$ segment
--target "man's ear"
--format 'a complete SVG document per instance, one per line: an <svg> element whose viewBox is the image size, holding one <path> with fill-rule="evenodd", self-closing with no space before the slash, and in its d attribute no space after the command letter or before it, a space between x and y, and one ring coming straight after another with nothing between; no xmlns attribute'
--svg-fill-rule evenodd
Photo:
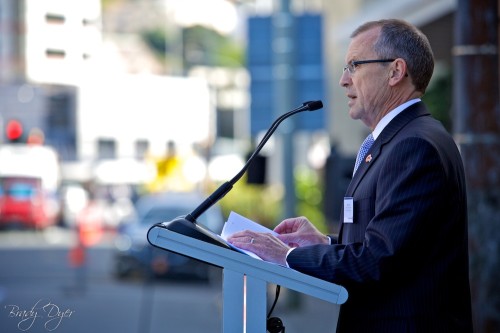
<svg viewBox="0 0 500 333"><path fill-rule="evenodd" d="M408 77L407 68L406 62L401 58L397 58L391 65L391 69L390 73L389 82L390 85L395 85L402 81L405 77Z"/></svg>

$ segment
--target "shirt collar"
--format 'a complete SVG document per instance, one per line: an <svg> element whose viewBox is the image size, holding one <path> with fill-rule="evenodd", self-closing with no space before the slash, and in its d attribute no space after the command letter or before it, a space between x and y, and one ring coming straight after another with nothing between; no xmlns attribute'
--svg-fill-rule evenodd
<svg viewBox="0 0 500 333"><path fill-rule="evenodd" d="M392 110L388 113L379 121L374 130L372 133L374 140L378 139L377 138L383 130L390 122L393 118L394 118L405 109L410 106L416 103L421 101L421 99L420 98L416 98L408 101L404 103Z"/></svg>

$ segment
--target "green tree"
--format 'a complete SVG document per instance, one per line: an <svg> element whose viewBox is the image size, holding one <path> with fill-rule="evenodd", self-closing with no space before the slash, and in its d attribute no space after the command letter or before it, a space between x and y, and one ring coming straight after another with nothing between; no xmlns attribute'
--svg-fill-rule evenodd
<svg viewBox="0 0 500 333"><path fill-rule="evenodd" d="M185 70L197 65L201 65L215 67L240 67L244 66L244 47L231 38L220 34L217 31L200 26L196 26L181 29L181 38L174 38L174 32L166 32L163 27L159 27L142 31L140 36L158 57L167 63L172 62L182 54L182 61ZM178 52L179 48L183 52Z"/></svg>
<svg viewBox="0 0 500 333"><path fill-rule="evenodd" d="M453 83L451 74L448 70L446 73L436 76L431 82L425 94L422 99L425 102L433 116L440 121L441 121L448 131L451 131L452 123L451 115L452 97L452 87Z"/></svg>

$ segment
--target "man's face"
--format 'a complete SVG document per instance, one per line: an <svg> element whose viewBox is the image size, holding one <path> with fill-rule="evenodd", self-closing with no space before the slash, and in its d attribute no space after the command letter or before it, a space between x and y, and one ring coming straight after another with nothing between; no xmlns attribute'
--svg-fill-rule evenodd
<svg viewBox="0 0 500 333"><path fill-rule="evenodd" d="M339 84L346 89L346 94L348 98L349 114L352 119L360 119L369 127L373 129L379 120L384 109L384 105L390 98L388 82L389 74L388 68L382 64L378 63L356 65L355 72L351 74L348 70L345 70L341 77ZM370 60L380 59L373 50L373 45L377 40L380 32L380 28L375 28L364 32L353 38L348 48L345 60L348 65L353 61Z"/></svg>

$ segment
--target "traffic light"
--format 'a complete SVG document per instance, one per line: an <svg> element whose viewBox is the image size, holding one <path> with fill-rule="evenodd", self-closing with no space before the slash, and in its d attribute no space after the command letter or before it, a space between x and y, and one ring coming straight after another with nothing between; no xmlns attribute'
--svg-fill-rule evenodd
<svg viewBox="0 0 500 333"><path fill-rule="evenodd" d="M10 120L7 122L6 129L6 136L8 141L12 143L16 143L21 142L23 134L23 126L20 121L16 120Z"/></svg>

